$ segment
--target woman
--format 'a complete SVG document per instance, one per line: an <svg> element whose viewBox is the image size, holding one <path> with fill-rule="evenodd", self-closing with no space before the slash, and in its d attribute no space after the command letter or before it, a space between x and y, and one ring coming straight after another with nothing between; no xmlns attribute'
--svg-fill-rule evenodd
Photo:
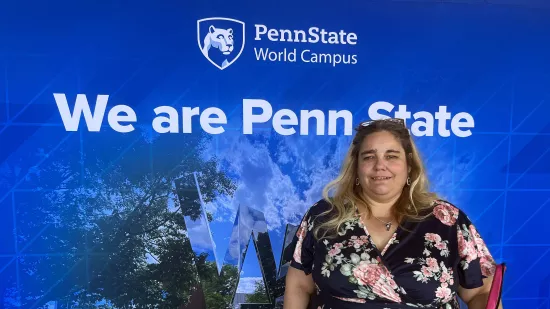
<svg viewBox="0 0 550 309"><path fill-rule="evenodd" d="M458 296L466 303L469 309L485 309L487 299L496 265L479 233L464 212L448 202L438 199L435 194L428 192L426 175L417 150L402 119L386 119L361 123L347 155L340 175L324 189L323 198L307 211L290 247L293 254L286 278L284 309L411 308L430 308L459 309Z"/></svg>

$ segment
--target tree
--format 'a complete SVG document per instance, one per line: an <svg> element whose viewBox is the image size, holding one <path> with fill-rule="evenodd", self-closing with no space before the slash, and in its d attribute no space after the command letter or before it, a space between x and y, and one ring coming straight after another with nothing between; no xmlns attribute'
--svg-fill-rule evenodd
<svg viewBox="0 0 550 309"><path fill-rule="evenodd" d="M263 281L256 281L255 285L255 289L253 293L247 296L247 302L250 303L269 303L266 293L265 285L264 285Z"/></svg>
<svg viewBox="0 0 550 309"><path fill-rule="evenodd" d="M58 301L58 308L137 308L175 308L186 303L198 282L195 270L198 266L204 271L216 271L215 265L203 256L195 256L185 232L186 227L182 212L173 201L173 181L195 172L199 174L199 183L205 203L211 201L219 194L232 194L235 189L234 182L220 171L216 159L206 160L201 156L209 136L164 134L155 136L140 133L124 134L103 132L99 134L84 134L83 144L75 133L39 166L24 166L28 162L36 162L36 152L28 152L26 158L5 163L0 170L0 187L11 189L17 182L38 192L16 197L17 236L22 257L18 258L21 289L16 289L16 277L1 273L4 307L38 308L50 301ZM223 287L224 281L213 274L210 284L213 295L228 296L217 292L226 292ZM189 213L192 218L197 218L200 213L199 209L192 209ZM59 140L46 140L52 149ZM212 302L212 308L223 308Z"/></svg>
<svg viewBox="0 0 550 309"><path fill-rule="evenodd" d="M218 276L216 263L210 262L206 262L206 255L202 255L197 265L198 271L202 280L206 281L203 284L206 304L206 308L221 309L231 308L231 301L233 297L233 291L232 287L236 286L238 275L238 268L231 265L224 265L220 276Z"/></svg>

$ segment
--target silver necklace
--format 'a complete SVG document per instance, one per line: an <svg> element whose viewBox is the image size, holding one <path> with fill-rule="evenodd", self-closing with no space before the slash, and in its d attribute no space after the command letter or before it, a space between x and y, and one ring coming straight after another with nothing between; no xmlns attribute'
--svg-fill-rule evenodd
<svg viewBox="0 0 550 309"><path fill-rule="evenodd" d="M373 215L372 216L385 225L386 231L390 231L392 225L392 221L386 222Z"/></svg>

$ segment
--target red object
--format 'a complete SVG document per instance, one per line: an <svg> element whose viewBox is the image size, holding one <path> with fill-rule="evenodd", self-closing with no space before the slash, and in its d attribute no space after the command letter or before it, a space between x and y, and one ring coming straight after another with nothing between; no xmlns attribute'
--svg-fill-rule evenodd
<svg viewBox="0 0 550 309"><path fill-rule="evenodd" d="M502 294L502 290L504 275L506 268L505 262L497 265L493 280L489 294L488 302L486 308L487 309L497 309L500 303Z"/></svg>

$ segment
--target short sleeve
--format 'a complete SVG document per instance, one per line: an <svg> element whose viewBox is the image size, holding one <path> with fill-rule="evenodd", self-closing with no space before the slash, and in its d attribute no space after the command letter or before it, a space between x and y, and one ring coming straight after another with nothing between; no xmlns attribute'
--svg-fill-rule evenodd
<svg viewBox="0 0 550 309"><path fill-rule="evenodd" d="M483 286L483 279L494 275L496 268L496 264L484 241L474 225L464 212L459 211L457 222L457 229L458 251L459 258L458 273L459 282L462 287L469 289Z"/></svg>
<svg viewBox="0 0 550 309"><path fill-rule="evenodd" d="M290 248L289 254L293 254L290 258L290 265L295 268L304 271L307 276L312 272L313 267L315 242L313 234L314 221L312 214L312 208L310 208L303 217L289 248Z"/></svg>

